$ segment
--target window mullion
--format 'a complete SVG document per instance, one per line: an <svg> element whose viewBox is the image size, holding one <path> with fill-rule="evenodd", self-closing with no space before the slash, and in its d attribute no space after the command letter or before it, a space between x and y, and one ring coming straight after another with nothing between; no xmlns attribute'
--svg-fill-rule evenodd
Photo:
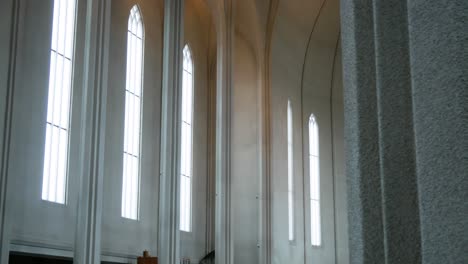
<svg viewBox="0 0 468 264"><path fill-rule="evenodd" d="M190 70L193 65L189 48L186 44L182 52L183 56L182 79L182 99L180 107L181 111L181 119L180 123L181 127L181 152L180 169L181 185L180 192L181 190L180 211L180 230L187 232L191 232L192 206L192 178L193 170L192 166L193 162L193 87L193 78L192 73Z"/></svg>
<svg viewBox="0 0 468 264"><path fill-rule="evenodd" d="M309 169L310 171L310 203L311 217L310 221L311 227L311 242L312 246L321 246L321 228L320 195L320 171L319 148L318 127L314 116L311 114L309 121L309 164L311 165Z"/></svg>
<svg viewBox="0 0 468 264"><path fill-rule="evenodd" d="M127 41L127 57L126 78L125 101L124 152L124 161L122 196L122 217L138 220L139 216L140 169L141 130L142 130L141 118L142 114L142 97L137 95L142 93L143 76L142 71L137 70L143 63L143 39L138 38L137 31L139 27L144 28L141 24L142 20L136 19L140 14L137 6L133 6L130 12L128 24Z"/></svg>

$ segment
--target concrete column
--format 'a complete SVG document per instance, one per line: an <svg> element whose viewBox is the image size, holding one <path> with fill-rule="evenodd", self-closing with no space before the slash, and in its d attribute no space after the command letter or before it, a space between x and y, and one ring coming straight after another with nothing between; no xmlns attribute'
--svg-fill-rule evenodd
<svg viewBox="0 0 468 264"><path fill-rule="evenodd" d="M79 1L78 5L86 4L85 50L83 64L82 110L80 155L79 162L81 166L80 190L78 207L74 262L78 264L100 264L101 242L102 197L103 189L103 173L105 137L106 112L107 76L108 39L111 1L105 0Z"/></svg>
<svg viewBox="0 0 468 264"><path fill-rule="evenodd" d="M16 48L19 13L19 1L8 0L0 2L0 35L3 36L0 40L0 131L0 263L4 263L8 262L9 246L8 229L6 225L7 211L7 191L8 161L11 129L14 75L16 64Z"/></svg>
<svg viewBox="0 0 468 264"><path fill-rule="evenodd" d="M380 173L378 112L377 100L376 81L373 5L372 0L351 0L341 2L342 31L344 92L346 159L346 168L348 191L348 199L350 250L351 263L381 263L385 258L382 207L382 191Z"/></svg>
<svg viewBox="0 0 468 264"><path fill-rule="evenodd" d="M414 126L418 183L423 263L468 263L468 1L458 0L437 1L433 0L408 0L408 13L413 103L414 115Z"/></svg>
<svg viewBox="0 0 468 264"><path fill-rule="evenodd" d="M416 179L411 90L411 71L409 63L407 12L406 7L406 0L374 0L375 59L378 114L380 173L382 189L382 209L385 255L386 263L420 263L420 248L418 198Z"/></svg>
<svg viewBox="0 0 468 264"><path fill-rule="evenodd" d="M164 5L164 36L163 69L161 134L160 189L159 224L159 233L158 254L161 263L175 264L179 264L179 249L180 245L179 228L179 209L180 171L179 167L180 157L180 141L181 125L180 127L181 113L180 109L181 101L182 69L182 58L183 40L184 32L183 28L184 6L184 0L165 0Z"/></svg>
<svg viewBox="0 0 468 264"><path fill-rule="evenodd" d="M260 252L259 263L264 264L268 264L272 263L272 177L272 155L271 151L272 137L271 133L272 125L271 118L272 114L271 97L272 83L271 85L272 61L272 41L275 21L278 11L279 0L272 0L269 5L266 32L264 58L264 65L261 66L263 71L260 71L263 75L262 89L260 95L261 110L259 114L259 119L261 123L260 132L261 143L260 152L261 172L260 191L260 221L261 225L260 246Z"/></svg>
<svg viewBox="0 0 468 264"><path fill-rule="evenodd" d="M219 10L223 12L219 20L222 24L218 26L218 58L216 99L217 103L216 130L216 180L215 237L216 263L221 264L229 264L233 262L233 252L232 229L231 222L232 218L231 214L232 210L231 201L231 181L230 154L231 134L230 136L231 114L232 66L232 56L234 32L233 13L234 4L232 0L224 0L222 6Z"/></svg>
<svg viewBox="0 0 468 264"><path fill-rule="evenodd" d="M468 263L468 258L468 202L468 85L466 78L468 71L468 5L467 1L379 0L354 1L342 2L343 48L347 150L347 174L349 187L350 238L351 263Z"/></svg>

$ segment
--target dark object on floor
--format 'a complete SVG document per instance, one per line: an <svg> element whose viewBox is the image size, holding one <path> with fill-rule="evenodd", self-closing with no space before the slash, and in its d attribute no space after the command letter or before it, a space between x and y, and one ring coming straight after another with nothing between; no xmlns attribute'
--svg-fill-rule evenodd
<svg viewBox="0 0 468 264"><path fill-rule="evenodd" d="M214 250L212 251L203 258L200 262L200 264L210 264L214 263L215 257L215 252Z"/></svg>

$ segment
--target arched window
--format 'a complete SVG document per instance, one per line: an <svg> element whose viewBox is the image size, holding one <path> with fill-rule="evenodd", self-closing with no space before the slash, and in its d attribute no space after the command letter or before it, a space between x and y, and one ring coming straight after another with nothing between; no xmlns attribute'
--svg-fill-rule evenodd
<svg viewBox="0 0 468 264"><path fill-rule="evenodd" d="M66 204L68 155L69 144L70 110L72 90L73 61L75 30L75 0L55 0L54 2L51 44L47 112L43 175L42 199L47 201L64 204Z"/></svg>
<svg viewBox="0 0 468 264"><path fill-rule="evenodd" d="M287 112L287 149L288 171L288 176L287 174L288 180L288 221L289 225L288 226L289 240L292 241L294 240L294 181L294 173L293 150L293 117L291 101L288 99Z"/></svg>
<svg viewBox="0 0 468 264"><path fill-rule="evenodd" d="M309 119L309 152L310 186L310 194L311 234L311 242L312 246L321 246L321 224L320 201L320 179L319 156L319 137L318 126L314 115L312 114Z"/></svg>
<svg viewBox="0 0 468 264"><path fill-rule="evenodd" d="M123 160L123 176L122 199L122 217L137 220L139 215L140 167L141 139L141 124L143 65L143 49L144 31L142 17L139 9L136 5L131 9L128 23L127 44L126 90L125 91L125 114Z"/></svg>
<svg viewBox="0 0 468 264"><path fill-rule="evenodd" d="M181 133L181 158L180 167L181 175L180 196L180 230L187 232L191 232L192 204L192 167L193 147L192 143L193 133L193 65L191 51L187 44L183 50L183 72L182 95L182 103L181 108L182 112Z"/></svg>

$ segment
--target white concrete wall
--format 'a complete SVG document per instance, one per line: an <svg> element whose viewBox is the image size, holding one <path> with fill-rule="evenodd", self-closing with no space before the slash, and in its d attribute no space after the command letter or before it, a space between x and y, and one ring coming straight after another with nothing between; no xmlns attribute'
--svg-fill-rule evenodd
<svg viewBox="0 0 468 264"><path fill-rule="evenodd" d="M208 192L213 191L209 189L210 183L207 181L214 178L208 176L208 165L210 164L208 155L209 145L208 130L210 129L209 118L212 113L208 112L210 101L209 102L210 91L209 87L211 78L212 80L216 76L209 72L210 55L210 40L216 37L212 31L214 27L209 9L203 2L190 0L185 2L185 19L184 23L185 44L188 44L192 53L193 66L194 90L194 106L193 135L193 159L192 198L192 228L191 232L181 232L181 249L180 254L182 258L190 258L192 263L196 263L207 254L210 249L207 249L207 218L209 211L207 198Z"/></svg>
<svg viewBox="0 0 468 264"><path fill-rule="evenodd" d="M158 205L159 175L162 55L163 51L163 2L148 0L122 0L112 2L110 13L109 58L103 65L108 71L106 109L103 205L101 242L103 259L107 261L128 262L146 249L157 256L158 224ZM7 77L10 69L14 72L15 79L12 115L13 119L8 168L8 191L6 205L5 237L6 245L2 249L72 257L74 248L79 186L78 150L79 146L82 97L82 79L84 48L84 30L86 15L86 5L80 4L77 18L72 119L71 123L68 194L67 205L59 205L41 200L42 175L49 66L52 13L53 1L21 0L18 33L17 67L9 66L12 10L10 1L1 1L2 22L0 32L6 36L0 40L0 79L0 108L2 113L0 121L0 136L4 131L4 113L6 105ZM212 30L206 30L207 25L212 26L209 11L194 1L187 1L186 24L186 39L193 52L195 81L194 130L193 232L181 236L181 256L197 261L208 252L206 234L208 170L208 118L209 80L214 77L208 74L209 60L216 61L214 48L209 48L211 38L216 39ZM127 34L127 26L130 9L134 4L138 4L142 13L145 26L144 75L142 125L142 151L141 162L140 219L135 221L121 218L122 164Z"/></svg>
<svg viewBox="0 0 468 264"><path fill-rule="evenodd" d="M338 46L338 1L328 1L319 15L321 1L302 6L300 0L280 2L272 40L271 106L272 248L272 263L348 263L347 224L344 169L343 110L341 95L341 52ZM160 124L163 20L162 1L146 0L112 0L109 51L109 60L104 66L108 68L107 107L102 226L102 252L106 260L123 261L139 254L146 248L157 256ZM42 172L50 45L52 1L21 0L21 10L15 83L10 161L8 169L7 221L8 239L17 250L29 251L33 248L41 248L45 253L71 255L74 245L78 190L78 166L75 162L79 143L82 70L85 7L80 5L77 33L75 79L71 136L69 198L66 206L41 201ZM233 88L231 92L231 149L233 253L235 263L259 263L261 248L257 247L261 233L260 201L256 196L261 196L261 130L262 74L259 67L264 57L259 52L260 41L251 39L253 34L244 28L235 34L233 69ZM207 222L213 215L209 194L213 186L213 164L209 142L213 142L214 112L209 112L213 107L214 63L213 33L208 9L202 2L186 0L185 39L193 51L195 100L194 141L193 232L181 234L181 257L189 257L195 262L212 248L206 234L212 232ZM126 34L129 10L135 3L140 5L145 25L145 52L141 184L140 221L125 220L121 217L122 159L123 126L126 56ZM311 112L316 114L320 126L321 143L323 248L314 249L310 247L308 217L307 119ZM288 242L287 191L286 111L288 97L292 100L294 117L295 197L295 242ZM0 44L0 77L0 112L4 110L9 54L9 38L1 38ZM2 22L9 20L10 1L1 1ZM1 23L0 33L9 36L10 25ZM302 9L309 10L310 16L298 16ZM310 32L316 17L318 19L309 44ZM1 134L4 122L0 119Z"/></svg>
<svg viewBox="0 0 468 264"><path fill-rule="evenodd" d="M320 181L320 192L322 243L321 247L312 247L310 236L310 203L308 199L310 195L309 188L305 188L305 208L306 212L305 223L305 229L306 241L305 246L307 263L336 263L336 232L335 228L337 219L335 215L335 178L334 171L337 164L334 159L334 151L341 152L335 148L335 142L342 143L344 138L333 138L334 133L343 129L343 124L331 124L334 120L332 116L332 96L335 74L341 75L340 71L335 70L336 57L338 50L339 36L338 1L326 1L322 8L312 33L306 54L302 84L304 147L304 186L310 186L309 178L310 174L308 151L309 142L308 133L308 121L311 114L315 115L319 130Z"/></svg>
<svg viewBox="0 0 468 264"><path fill-rule="evenodd" d="M159 180L159 153L160 135L162 55L163 6L161 1L142 0L112 1L108 68L109 74L107 100L106 146L104 166L104 181L102 231L102 251L105 256L118 256L123 257L140 255L146 248L152 255L157 255L158 200ZM136 3L139 7L143 17L144 29L144 64L143 81L141 157L140 177L140 217L138 221L121 218L123 151L126 71L128 17L131 9Z"/></svg>
<svg viewBox="0 0 468 264"><path fill-rule="evenodd" d="M66 205L62 205L46 202L41 199L47 99L49 70L52 12L52 1L26 1L20 1L20 15L18 31L18 44L16 57L17 63L13 70L15 74L14 99L13 98L11 137L8 168L8 185L6 226L10 243L13 244L12 249L19 245L55 248L63 250L66 255L73 249L78 188L77 174L78 170L76 162L78 153L77 149L80 135L75 131L79 131L81 92L79 86L81 82L81 67L75 67L73 87L73 105L70 138L70 143L68 197ZM80 65L82 54L82 42L77 39L75 58L76 65ZM78 12L79 21L85 17L81 5ZM83 27L77 26L77 36L83 35Z"/></svg>
<svg viewBox="0 0 468 264"><path fill-rule="evenodd" d="M347 184L347 179L345 173L345 148L346 144L344 138L344 109L343 96L342 54L341 43L340 43L336 52L332 92L332 114L333 136L334 180L335 213L336 259L336 263L342 263L346 264L349 263L349 244L348 221L348 207Z"/></svg>
<svg viewBox="0 0 468 264"><path fill-rule="evenodd" d="M341 52L339 46L339 1L322 1L306 2L299 0L293 1L279 1L273 34L271 58L272 62L271 98L272 128L272 215L272 259L273 263L348 263L347 211L346 202L346 181L344 173L344 158L343 111L341 73ZM310 237L310 211L308 123L310 114L315 114L319 128L322 247L312 247ZM294 134L295 231L296 239L292 242L288 241L287 168L287 125L286 112L288 99L292 101Z"/></svg>
<svg viewBox="0 0 468 264"><path fill-rule="evenodd" d="M260 202L258 198L260 189L260 175L259 144L260 146L259 130L261 126L258 113L259 105L259 80L256 55L253 48L242 35L236 34L233 67L234 80L231 95L231 125L230 129L231 137L231 189L232 209L233 253L234 263L251 264L259 263L259 250L258 245L260 232Z"/></svg>

